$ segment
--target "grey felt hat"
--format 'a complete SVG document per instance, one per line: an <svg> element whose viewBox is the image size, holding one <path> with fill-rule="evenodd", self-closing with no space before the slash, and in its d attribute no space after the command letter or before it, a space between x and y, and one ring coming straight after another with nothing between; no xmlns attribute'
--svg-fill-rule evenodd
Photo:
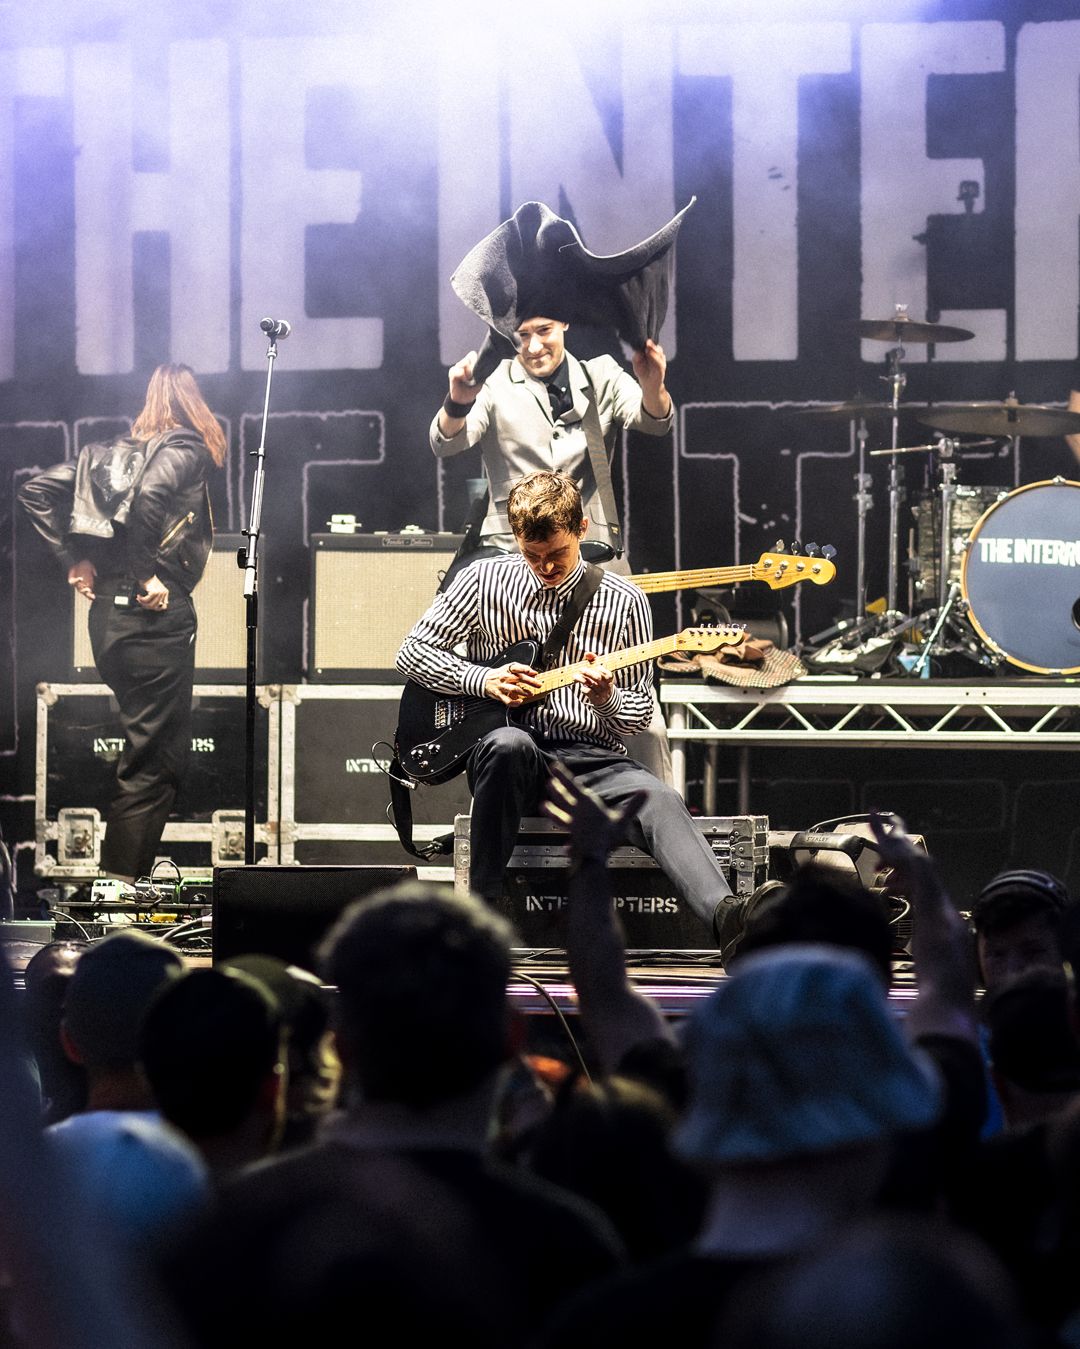
<svg viewBox="0 0 1080 1349"><path fill-rule="evenodd" d="M933 1064L907 1043L871 964L861 954L821 944L782 946L746 956L690 1020L687 1043L692 1098L675 1138L675 1149L687 1160L708 1163L764 1163L872 1142L897 1132L931 1125L940 1109L940 1088Z"/></svg>
<svg viewBox="0 0 1080 1349"><path fill-rule="evenodd" d="M673 248L681 222L694 202L693 198L682 211L650 237L623 252L600 256L587 250L575 226L540 202L528 202L469 251L450 278L457 296L490 327L474 368L474 378L481 383L505 357L515 355L514 334L520 323L537 316L613 329L631 348L641 349L647 339L657 340L667 312L673 265Z"/></svg>

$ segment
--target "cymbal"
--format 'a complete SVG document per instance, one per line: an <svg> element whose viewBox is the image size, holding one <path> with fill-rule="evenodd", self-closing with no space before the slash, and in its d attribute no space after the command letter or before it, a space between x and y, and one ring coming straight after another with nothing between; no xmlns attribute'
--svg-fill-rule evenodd
<svg viewBox="0 0 1080 1349"><path fill-rule="evenodd" d="M975 335L971 330L928 322L916 322L904 316L896 316L883 320L860 320L856 326L861 337L867 340L878 340L901 344L905 342L920 343L944 343L971 340Z"/></svg>
<svg viewBox="0 0 1080 1349"><path fill-rule="evenodd" d="M901 403L895 409L891 403L856 399L834 404L818 405L795 409L784 409L792 416L807 416L826 421L856 421L862 418L869 422L883 422L891 420L894 414L900 417L919 414L928 410L928 405L924 403Z"/></svg>
<svg viewBox="0 0 1080 1349"><path fill-rule="evenodd" d="M1011 399L1003 402L976 402L928 407L916 416L918 421L939 430L961 434L986 435L996 437L1052 437L1080 433L1080 414L1049 406L1018 403Z"/></svg>

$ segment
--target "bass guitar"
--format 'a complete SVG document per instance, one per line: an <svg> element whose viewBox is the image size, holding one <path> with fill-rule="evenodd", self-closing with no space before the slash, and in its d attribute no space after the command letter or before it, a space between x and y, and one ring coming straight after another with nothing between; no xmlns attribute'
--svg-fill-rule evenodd
<svg viewBox="0 0 1080 1349"><path fill-rule="evenodd" d="M591 667L589 662L580 661L538 673L539 690L512 708L496 700L434 693L410 679L403 690L394 749L401 767L412 779L428 785L439 785L463 771L473 747L492 730L512 722L517 709L534 702L553 690L573 683L578 672ZM613 672L677 651L707 653L742 642L746 631L741 625L731 624L720 627L691 628L670 636L601 656L603 665ZM535 667L540 654L540 644L532 640L516 643L496 655L489 665L494 669L512 661Z"/></svg>
<svg viewBox="0 0 1080 1349"><path fill-rule="evenodd" d="M832 582L837 571L830 555L835 551L827 547L821 555L804 556L799 554L763 553L756 563L741 565L633 575L626 578L648 593L660 593L682 589L725 586L747 581L761 581L775 591L807 580L819 586Z"/></svg>

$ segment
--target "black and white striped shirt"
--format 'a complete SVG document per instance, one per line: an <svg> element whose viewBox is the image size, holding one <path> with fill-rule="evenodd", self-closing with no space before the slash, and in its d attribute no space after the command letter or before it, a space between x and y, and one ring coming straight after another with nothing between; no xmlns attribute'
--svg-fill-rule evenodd
<svg viewBox="0 0 1080 1349"><path fill-rule="evenodd" d="M505 647L530 638L542 644L551 632L585 567L582 562L556 587L545 587L520 554L481 560L464 569L409 632L395 660L399 672L433 692L472 697L484 697L484 683ZM555 690L519 712L518 720L546 740L583 741L625 753L621 737L637 733L648 725L653 715L652 668L649 662L615 672L611 699L600 709L594 708L576 683ZM571 632L556 663L571 664L591 653L599 656L652 641L651 612L643 590L608 571Z"/></svg>

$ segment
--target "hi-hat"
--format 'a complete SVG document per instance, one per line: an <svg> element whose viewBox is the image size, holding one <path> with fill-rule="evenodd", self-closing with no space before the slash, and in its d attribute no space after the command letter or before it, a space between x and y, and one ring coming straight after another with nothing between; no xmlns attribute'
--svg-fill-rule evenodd
<svg viewBox="0 0 1080 1349"><path fill-rule="evenodd" d="M838 403L817 405L794 409L789 408L783 410L793 416L807 416L826 421L855 421L860 420L882 422L890 420L894 416L917 415L928 410L928 405L924 403L902 403L894 407L892 403L856 399Z"/></svg>
<svg viewBox="0 0 1080 1349"><path fill-rule="evenodd" d="M925 409L916 415L918 421L941 431L997 437L1053 437L1080 433L1080 414L1049 406L1018 403L1010 399L1003 402L980 402L940 405Z"/></svg>
<svg viewBox="0 0 1080 1349"><path fill-rule="evenodd" d="M892 342L901 345L905 342L918 343L942 343L966 341L974 338L974 333L966 329L928 322L917 322L904 315L896 315L886 320L865 320L857 322L856 327L862 339Z"/></svg>

